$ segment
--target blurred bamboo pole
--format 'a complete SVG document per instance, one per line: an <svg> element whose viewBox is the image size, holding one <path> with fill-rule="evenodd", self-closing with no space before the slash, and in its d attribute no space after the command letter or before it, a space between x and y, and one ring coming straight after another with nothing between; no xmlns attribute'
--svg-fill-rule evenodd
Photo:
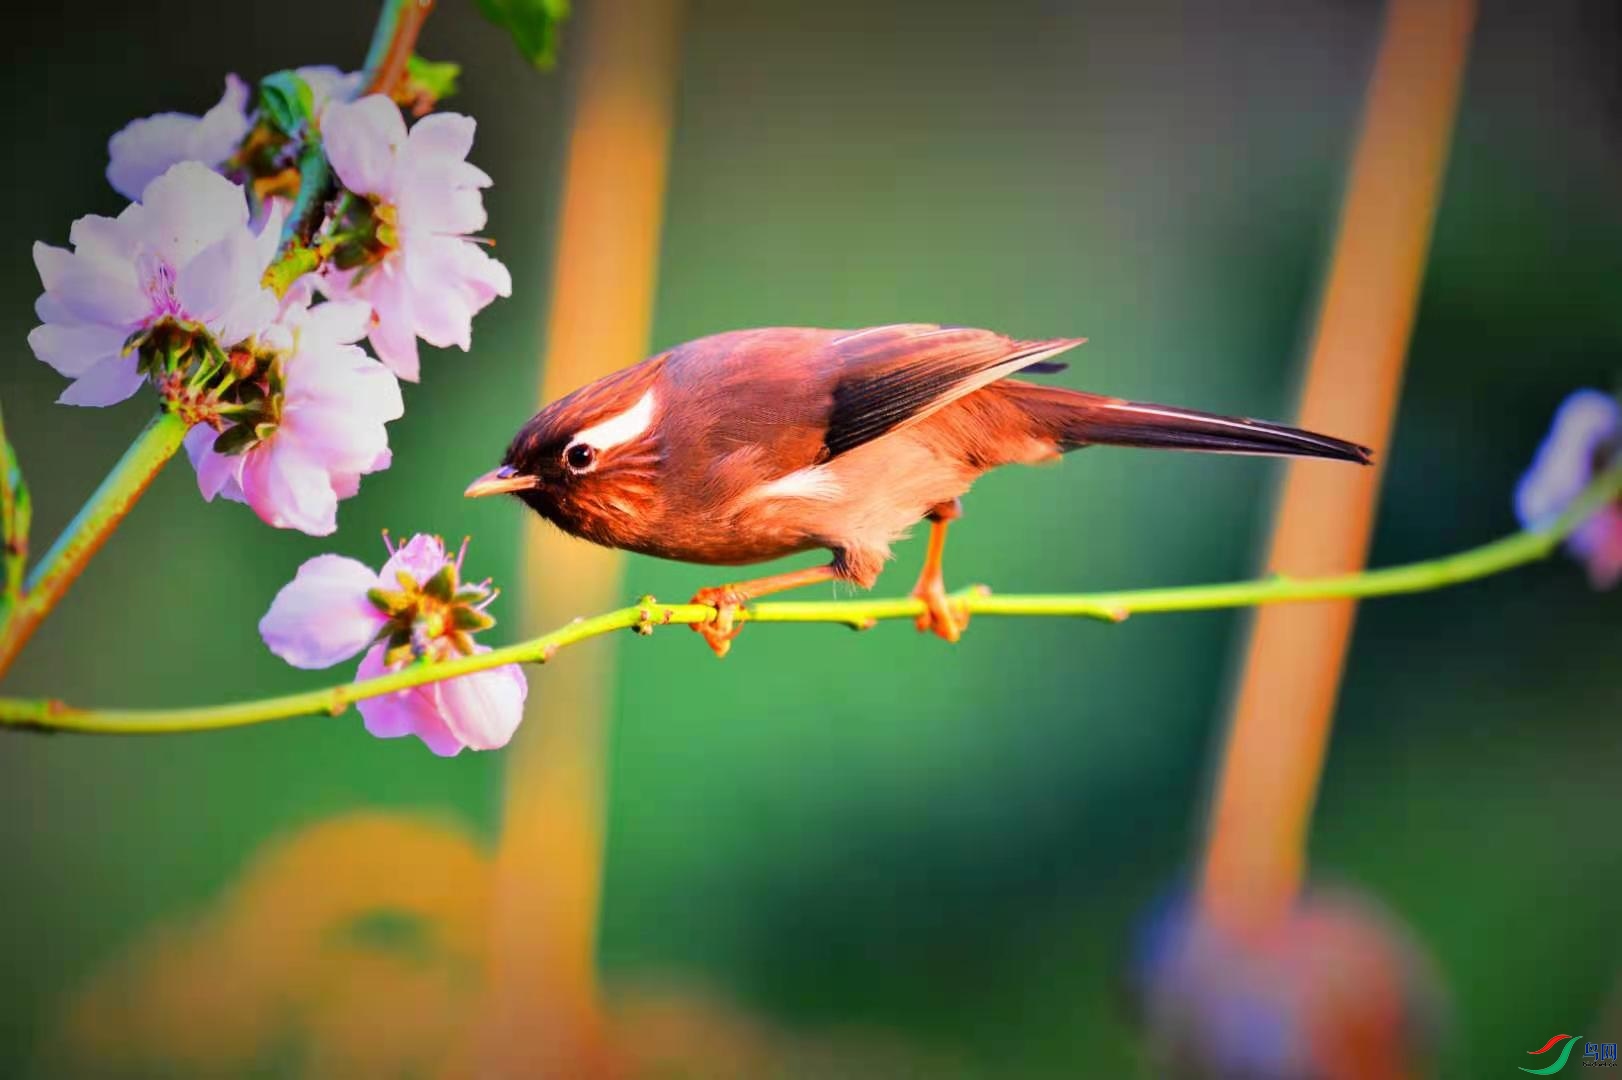
<svg viewBox="0 0 1622 1080"><path fill-rule="evenodd" d="M479 1075L593 1077L616 1074L605 1036L594 967L604 842L603 775L616 643L602 639L573 662L532 681L527 720L508 758L504 816L495 880L486 1060ZM569 38L577 78L563 184L539 401L544 403L644 356L650 335L678 60L681 0L600 0L583 8ZM623 602L621 556L572 539L525 514L520 620L529 633Z"/></svg>
<svg viewBox="0 0 1622 1080"><path fill-rule="evenodd" d="M1299 411L1299 424L1372 445L1386 457L1474 20L1475 0L1390 0L1368 93L1362 130L1353 158ZM1235 932L1255 933L1275 924L1297 895L1305 869L1305 845L1355 609L1351 600L1262 609L1255 619L1214 799L1201 896L1206 914ZM1298 461L1288 468L1266 565L1271 572L1303 576L1356 572L1366 561L1381 472Z"/></svg>

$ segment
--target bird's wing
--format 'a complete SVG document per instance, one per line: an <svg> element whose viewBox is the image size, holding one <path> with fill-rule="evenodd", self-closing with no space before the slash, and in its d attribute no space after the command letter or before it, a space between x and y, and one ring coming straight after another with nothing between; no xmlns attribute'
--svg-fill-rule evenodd
<svg viewBox="0 0 1622 1080"><path fill-rule="evenodd" d="M1082 343L1083 339L1016 340L985 330L924 324L899 324L849 332L832 338L826 346L838 364L832 406L823 442L830 458L925 418L954 401L1024 368L1055 369L1046 363L1052 357Z"/></svg>

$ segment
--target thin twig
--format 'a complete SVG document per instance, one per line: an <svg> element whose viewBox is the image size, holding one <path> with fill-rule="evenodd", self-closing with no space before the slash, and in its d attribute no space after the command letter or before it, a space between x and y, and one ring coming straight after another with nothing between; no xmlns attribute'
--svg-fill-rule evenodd
<svg viewBox="0 0 1622 1080"><path fill-rule="evenodd" d="M434 9L435 0L386 0L365 60L362 96L373 94L392 94L406 76L409 62L424 22Z"/></svg>
<svg viewBox="0 0 1622 1080"><path fill-rule="evenodd" d="M1548 557L1580 523L1602 506L1622 496L1622 463L1600 475L1571 508L1548 526L1522 531L1473 549L1427 561L1356 574L1301 580L1272 578L1221 584L1081 594L997 596L977 587L954 594L951 602L969 616L1078 617L1117 623L1134 614L1221 609L1333 599L1358 599L1427 591L1488 577ZM616 631L630 629L645 633L658 626L705 624L716 617L712 606L696 604L664 604L646 596L638 603L570 624L530 640L481 654L433 664L418 664L384 676L303 693L220 706L164 710L97 710L76 708L54 699L0 699L0 725L47 730L103 734L162 734L214 730L310 715L338 715L358 701L512 663L546 663L561 649ZM915 618L923 612L922 602L911 597L823 602L773 602L754 604L738 613L738 620L759 623L828 623L864 628L878 621Z"/></svg>

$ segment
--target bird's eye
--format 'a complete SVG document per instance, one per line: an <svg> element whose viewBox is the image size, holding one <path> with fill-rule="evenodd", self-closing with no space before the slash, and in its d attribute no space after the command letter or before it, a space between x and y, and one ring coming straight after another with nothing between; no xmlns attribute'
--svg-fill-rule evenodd
<svg viewBox="0 0 1622 1080"><path fill-rule="evenodd" d="M573 472L580 473L590 470L596 462L596 451L590 446L583 443L576 443L571 445L565 450L564 457L566 466Z"/></svg>

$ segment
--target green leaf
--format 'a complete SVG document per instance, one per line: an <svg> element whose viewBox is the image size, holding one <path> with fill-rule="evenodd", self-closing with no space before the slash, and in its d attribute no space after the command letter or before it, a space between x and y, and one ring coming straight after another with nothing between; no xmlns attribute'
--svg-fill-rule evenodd
<svg viewBox="0 0 1622 1080"><path fill-rule="evenodd" d="M425 100L429 105L454 95L458 90L457 82L461 69L460 65L454 62L434 62L413 53L407 61L407 94L414 100Z"/></svg>
<svg viewBox="0 0 1622 1080"><path fill-rule="evenodd" d="M314 112L313 92L303 78L292 70L282 70L267 76L261 81L259 97L261 111L271 124L286 135L297 136L303 133Z"/></svg>
<svg viewBox="0 0 1622 1080"><path fill-rule="evenodd" d="M570 0L478 0L480 10L486 18L507 30L525 57L537 68L550 69L556 60L559 26L570 14Z"/></svg>
<svg viewBox="0 0 1622 1080"><path fill-rule="evenodd" d="M6 608L20 596L27 561L28 541L31 522L31 500L14 451L5 434L3 421L0 417L0 562L3 566L3 592L0 596L0 609Z"/></svg>

